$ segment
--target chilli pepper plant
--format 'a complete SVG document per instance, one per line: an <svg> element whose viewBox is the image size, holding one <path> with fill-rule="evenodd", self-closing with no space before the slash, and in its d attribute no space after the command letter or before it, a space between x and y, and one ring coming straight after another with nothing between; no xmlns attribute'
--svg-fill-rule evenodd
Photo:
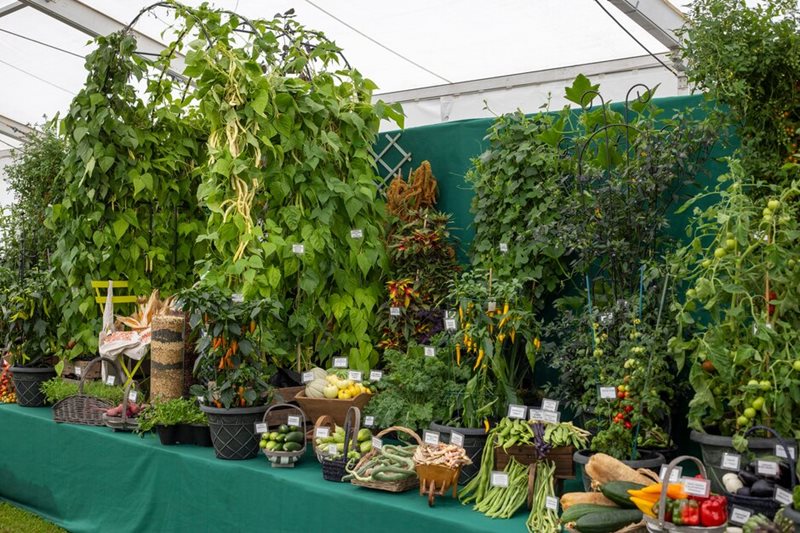
<svg viewBox="0 0 800 533"><path fill-rule="evenodd" d="M11 357L11 363L17 366L26 366L30 367L49 366L51 357L55 354L56 329L58 324L56 309L51 297L52 275L50 271L34 269L28 272L24 279L9 279L10 284L2 289L3 294L0 298L0 318L3 323L0 332L4 332L3 344L6 350Z"/></svg>
<svg viewBox="0 0 800 533"><path fill-rule="evenodd" d="M690 382L696 393L690 404L689 423L693 429L730 436L756 425L767 425L786 437L800 437L795 415L800 411L800 359L797 352L800 334L800 249L797 245L800 234L799 214L800 186L797 181L785 187L752 182L738 161L730 160L730 173L722 177L717 191L701 194L686 204L686 208L693 207L694 218L687 232L692 241L672 256L673 275L687 284L684 298L673 303L681 333L669 344L675 353L687 358L690 365ZM706 208L709 199L717 200Z"/></svg>
<svg viewBox="0 0 800 533"><path fill-rule="evenodd" d="M529 398L537 352L540 347L538 336L538 324L532 311L530 301L523 295L523 284L519 279L503 280L492 279L491 271L477 270L464 272L453 285L451 297L457 308L452 317L459 327L453 336L454 350L454 364L472 368L472 374L464 388L463 395L453 418L463 426L476 427L484 425L486 420L505 416L508 405L524 403L522 398Z"/></svg>
<svg viewBox="0 0 800 533"><path fill-rule="evenodd" d="M227 408L263 405L271 401L271 387L267 384L275 366L269 364L263 348L275 344L267 329L261 325L280 321L279 304L267 299L243 300L240 295L233 295L228 291L212 287L200 287L182 291L179 295L178 304L189 316L189 323L196 340L196 350L199 355L195 362L194 373L200 383L192 386L191 393L199 397L203 397L208 405Z"/></svg>

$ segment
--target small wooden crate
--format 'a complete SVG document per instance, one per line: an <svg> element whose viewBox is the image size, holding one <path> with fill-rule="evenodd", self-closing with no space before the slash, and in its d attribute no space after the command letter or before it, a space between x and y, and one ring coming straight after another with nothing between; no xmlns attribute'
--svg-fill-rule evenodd
<svg viewBox="0 0 800 533"><path fill-rule="evenodd" d="M356 407L360 412L371 399L371 395L364 393L360 394L354 398L346 400L321 398L310 398L306 396L304 390L295 396L295 400L308 415L310 421L316 422L318 418L324 415L329 415L337 425L344 426L346 416L350 407Z"/></svg>
<svg viewBox="0 0 800 533"><path fill-rule="evenodd" d="M416 464L416 470L420 484L420 495L427 495L429 506L433 507L436 495L444 495L452 486L452 492L453 498L457 498L458 480L460 475L461 467L455 468L451 468L441 465L428 465Z"/></svg>
<svg viewBox="0 0 800 533"><path fill-rule="evenodd" d="M517 461L524 465L529 465L538 461L538 457L535 452L535 448L531 445L517 445L509 447L506 452L500 447L495 447L495 466L497 470L504 470L510 459L510 457L514 457ZM575 449L571 446L552 448L547 454L544 459L551 461L556 464L555 479L575 479L576 476L573 456Z"/></svg>

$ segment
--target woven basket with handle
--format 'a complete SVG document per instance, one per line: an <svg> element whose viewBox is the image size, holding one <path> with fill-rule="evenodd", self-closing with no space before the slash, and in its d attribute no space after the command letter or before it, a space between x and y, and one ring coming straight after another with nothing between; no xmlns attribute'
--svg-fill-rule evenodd
<svg viewBox="0 0 800 533"><path fill-rule="evenodd" d="M347 410L344 425L345 434L344 443L344 449L341 458L334 458L323 454L322 463L323 478L328 481L338 482L342 482L342 478L347 474L346 467L348 462L347 455L352 446L357 445L357 436L360 426L360 420L361 416L360 411L357 407L353 406Z"/></svg>
<svg viewBox="0 0 800 533"><path fill-rule="evenodd" d="M396 493L403 492L413 489L419 486L419 479L415 472L412 476L396 481L374 481L364 482L352 478L351 484L372 489ZM410 429L399 426L392 426L379 432L375 437L382 438L394 432L404 433L410 436L416 441L417 445L421 445L422 441L418 434ZM371 459L382 452L374 448L371 451L364 455L353 470L357 471Z"/></svg>
<svg viewBox="0 0 800 533"><path fill-rule="evenodd" d="M312 447L319 462L322 463L324 457L327 453L324 445L318 446L316 442L318 429L328 427L329 435L333 435L336 425L334 419L328 415L323 415L317 418L313 428L312 441Z"/></svg>
<svg viewBox="0 0 800 533"><path fill-rule="evenodd" d="M87 395L83 393L84 384L90 368L102 362L106 362L112 365L116 374L115 380L119 381L123 379L123 374L119 365L116 361L99 357L92 360L86 368L87 372L81 378L78 388L78 394L62 399L53 406L54 421L62 423L69 423L96 426L101 426L105 425L103 418L105 411L113 407L110 402Z"/></svg>
<svg viewBox="0 0 800 533"><path fill-rule="evenodd" d="M136 391L137 397L139 393L138 389L134 381L130 380L126 385L124 391L122 403L122 411L120 416L110 416L104 413L102 415L102 419L105 425L117 431L130 432L138 428L138 417L128 417L127 412L130 401L130 395L131 391Z"/></svg>
<svg viewBox="0 0 800 533"><path fill-rule="evenodd" d="M297 406L286 403L281 403L269 407L264 413L262 420L267 426L267 432L269 432L269 425L288 424L288 415L296 413L300 415L300 422L298 426L303 434L303 444L301 449L293 452L289 451L271 451L267 449L262 450L265 455L269 460L272 467L292 468L306 452L307 440L305 432L306 416L302 409ZM271 412L277 409L275 413Z"/></svg>

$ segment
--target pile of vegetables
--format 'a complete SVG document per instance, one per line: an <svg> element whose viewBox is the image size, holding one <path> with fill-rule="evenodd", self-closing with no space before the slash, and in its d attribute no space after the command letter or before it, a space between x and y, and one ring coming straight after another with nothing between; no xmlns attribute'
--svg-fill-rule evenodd
<svg viewBox="0 0 800 533"><path fill-rule="evenodd" d="M400 481L416 475L414 457L418 445L390 445L386 444L379 449L374 450L372 454L361 461L353 468L347 467L347 474L342 480L346 482L354 479L363 482L384 481L382 482Z"/></svg>
<svg viewBox="0 0 800 533"><path fill-rule="evenodd" d="M775 491L776 485L788 490L791 486L792 469L786 462L774 457L775 461L779 466L779 472L777 476L762 474L758 472L756 460L751 461L737 473L728 473L723 476L722 480L724 488L727 493L742 496L761 498L772 498Z"/></svg>
<svg viewBox="0 0 800 533"><path fill-rule="evenodd" d="M121 417L124 409L125 411L125 416L129 418L137 417L141 410L141 406L134 402L128 402L127 406L123 406L123 403L120 403L116 406L112 408L105 410L106 416L111 417Z"/></svg>
<svg viewBox="0 0 800 533"><path fill-rule="evenodd" d="M783 511L779 510L776 514L773 520L769 520L766 516L760 514L752 515L742 527L742 533L793 533L796 531L794 523L789 519L783 515Z"/></svg>
<svg viewBox="0 0 800 533"><path fill-rule="evenodd" d="M453 469L466 465L472 464L472 460L467 455L463 447L450 444L441 443L434 445L425 444L418 446L414 453L413 458L416 465L435 465L444 466Z"/></svg>
<svg viewBox="0 0 800 533"><path fill-rule="evenodd" d="M576 426L570 422L561 422L557 424L546 424L544 435L544 441L553 447L560 447L571 446L577 449L585 449L589 442L590 432Z"/></svg>
<svg viewBox="0 0 800 533"><path fill-rule="evenodd" d="M643 516L641 511L636 509L636 505L628 491L645 489L645 485L624 481L611 481L601 485L601 493L577 493L565 494L560 501L564 511L561 517L561 523L566 524L580 533L609 533L641 521ZM579 494L585 494L586 498L581 498Z"/></svg>
<svg viewBox="0 0 800 533"><path fill-rule="evenodd" d="M10 366L6 360L2 360L2 372L0 372L0 403L16 403L16 395L11 380Z"/></svg>
<svg viewBox="0 0 800 533"><path fill-rule="evenodd" d="M335 425L333 434L327 437L316 437L316 448L323 450L329 459L340 459L342 454L344 453L345 431L341 426ZM356 442L350 444L347 456L348 460L358 459L372 450L372 432L366 428L361 428L356 436ZM331 444L336 444L337 453L333 454L328 452L328 448Z"/></svg>
<svg viewBox="0 0 800 533"><path fill-rule="evenodd" d="M373 394L375 388L368 382L358 382L348 379L348 371L341 369L331 369L327 371L315 367L311 371L314 375L314 379L306 384L305 395L310 398L323 399L321 398L334 399L350 399L362 394Z"/></svg>
<svg viewBox="0 0 800 533"><path fill-rule="evenodd" d="M302 450L305 440L305 436L300 427L292 425L281 424L276 431L266 432L261 435L260 444L260 448L273 452L294 452Z"/></svg>
<svg viewBox="0 0 800 533"><path fill-rule="evenodd" d="M529 533L560 533L561 529L557 516L557 510L547 509L547 497L551 498L555 497L554 483L555 463L548 461L541 461L536 468L531 511L527 520L526 525Z"/></svg>
<svg viewBox="0 0 800 533"><path fill-rule="evenodd" d="M508 476L508 487L495 486L489 487L481 498L476 498L473 509L491 518L510 518L526 503L528 486L528 467L518 462L512 457L504 471ZM462 504L471 501L471 497L462 498Z"/></svg>

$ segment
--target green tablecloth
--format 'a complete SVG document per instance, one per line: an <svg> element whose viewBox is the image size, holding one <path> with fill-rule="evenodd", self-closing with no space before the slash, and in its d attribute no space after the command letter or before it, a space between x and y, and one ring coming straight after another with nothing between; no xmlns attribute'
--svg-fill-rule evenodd
<svg viewBox="0 0 800 533"><path fill-rule="evenodd" d="M511 520L491 520L446 496L437 499L435 508L428 508L427 500L414 491L403 494L389 494L323 480L320 466L310 454L294 469L272 469L264 457L246 461L218 461L212 449L189 446L162 446L153 434L144 438L103 428L53 423L50 408L26 408L5 404L0 405L0 497L34 512L72 532L171 532L227 532L231 531L306 532L404 532L428 530L437 532L524 531L527 511L521 511Z"/></svg>

